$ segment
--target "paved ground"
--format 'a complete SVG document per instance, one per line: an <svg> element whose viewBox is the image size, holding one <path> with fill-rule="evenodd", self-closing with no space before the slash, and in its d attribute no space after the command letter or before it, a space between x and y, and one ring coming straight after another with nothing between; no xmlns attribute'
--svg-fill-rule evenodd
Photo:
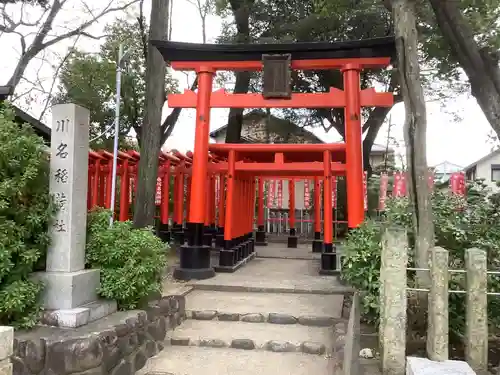
<svg viewBox="0 0 500 375"><path fill-rule="evenodd" d="M334 332L343 328L345 323L341 319L343 297L341 293L345 288L333 276L319 276L319 260L317 255L310 252L310 246L305 244L296 249L287 249L285 245L273 244L266 248L258 248L257 253L267 258L258 257L233 274L218 274L211 279L170 286L169 292L183 292L194 289L186 295L186 308L187 320L175 330L169 333L165 349L147 362L146 367L137 373L141 375L252 375L330 375L334 373L335 362L331 354L335 350Z"/></svg>

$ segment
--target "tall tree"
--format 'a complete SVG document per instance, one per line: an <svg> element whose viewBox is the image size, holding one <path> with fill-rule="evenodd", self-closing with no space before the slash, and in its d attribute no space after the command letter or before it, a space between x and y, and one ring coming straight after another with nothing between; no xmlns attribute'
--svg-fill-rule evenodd
<svg viewBox="0 0 500 375"><path fill-rule="evenodd" d="M155 203L154 199L158 167L158 161L161 142L161 120L162 110L165 98L165 83L166 65L162 55L149 43L147 47L146 86L145 113L142 128L140 149L141 155L139 166L138 184L134 215L134 226L139 228L154 224ZM168 40L168 24L169 0L152 0L149 40Z"/></svg>
<svg viewBox="0 0 500 375"><path fill-rule="evenodd" d="M232 12L234 17L234 22L236 26L236 32L235 43L250 43L251 39L250 34L250 16L255 0L228 0ZM243 120L243 108L230 108L228 116L228 126L225 141L227 143L239 143L241 138L241 132ZM247 71L240 71L236 73L236 78L233 92L236 94L241 93L247 93L250 85L251 73Z"/></svg>
<svg viewBox="0 0 500 375"><path fill-rule="evenodd" d="M122 11L140 0L128 0L115 5L116 0L107 0L98 10L83 1L82 8L87 10L87 14L81 13L82 21L73 27L65 28L67 31L57 34L56 29L58 16L63 13L72 3L67 0L47 0L44 7L40 10L41 14L39 18L32 20L27 16L26 4L31 2L23 2L23 4L15 4L11 1L3 1L0 5L0 36L9 35L18 35L20 44L20 57L6 85L15 90L22 78L29 64L39 53L61 41L78 36L83 36L91 38L96 37L85 31L105 16L113 12Z"/></svg>
<svg viewBox="0 0 500 375"><path fill-rule="evenodd" d="M413 208L413 214L417 268L427 268L429 250L433 245L434 233L430 195L430 189L428 185L428 170L426 154L426 131L427 125L425 100L420 75L416 10L416 0L392 0L392 5L395 28L397 51L397 67L405 109L405 116L404 133L406 148L408 171L408 179L411 204ZM428 277L419 275L420 280L425 284Z"/></svg>
<svg viewBox="0 0 500 375"><path fill-rule="evenodd" d="M113 143L113 132L107 132L114 120L115 112L116 74L116 56L120 43L124 46L126 57L123 62L120 128L121 139L128 135L131 129L140 137L144 113L145 87L145 70L146 60L143 49L143 34L135 21L118 19L105 28L106 39L102 45L98 54L92 54L74 51L64 63L59 76L60 83L58 95L54 98L54 102L66 102L70 101L88 108L91 115L91 139L103 134L91 146L99 148L111 148ZM171 74L166 73L166 94L177 90L177 81L172 78ZM161 144L165 143L162 136Z"/></svg>
<svg viewBox="0 0 500 375"><path fill-rule="evenodd" d="M392 23L388 12L380 2L375 5L369 0L357 2L357 7L353 9L352 1L342 0L331 4L327 12L320 12L314 0L274 0L270 1L256 0L248 10L249 25L247 41L260 42L298 41L303 42L333 41L385 36L391 33ZM302 126L321 126L327 131L333 128L343 137L344 132L343 109L322 108L318 110L294 110L278 111L283 116ZM292 81L294 91L305 92L325 91L332 87L343 89L342 75L331 71L307 71L294 73ZM370 172L369 156L376 137L390 108L377 108L373 109L365 109L363 130L365 134L363 146L364 164ZM395 93L395 103L402 101L397 89L396 75L391 76L385 72L371 72L363 72L362 87L383 84L391 92ZM234 92L260 91L260 74L237 73ZM242 108L229 112L226 142L235 142L239 140L241 129ZM248 18L240 17L239 24L231 2L235 22L223 31L221 42L240 41L243 22ZM245 81L241 78L245 74Z"/></svg>
<svg viewBox="0 0 500 375"><path fill-rule="evenodd" d="M475 1L435 0L429 0L435 15L437 23L441 32L448 44L454 57L463 69L469 80L472 95L474 96L490 124L498 136L500 136L500 80L499 55L498 50L500 39L497 26L500 19L500 7L497 1L479 0ZM464 12L464 7L467 7L468 12Z"/></svg>

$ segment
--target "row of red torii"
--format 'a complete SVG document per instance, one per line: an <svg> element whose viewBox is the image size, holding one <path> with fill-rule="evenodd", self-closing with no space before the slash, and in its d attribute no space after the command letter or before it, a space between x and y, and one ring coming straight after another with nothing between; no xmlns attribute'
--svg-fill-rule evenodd
<svg viewBox="0 0 500 375"><path fill-rule="evenodd" d="M189 160L178 160L184 164L183 174L189 175L187 223L183 231L187 241L180 249L180 265L174 270L174 277L180 279L202 279L215 276L216 271L234 271L255 256L255 244L264 243L262 221L255 239L253 229L256 193L259 199L258 216L263 217L263 179L271 177L292 180L308 178L323 182L323 201L324 221L323 240L315 239L316 243L322 243L321 270L325 273L336 272L336 254L332 236L332 176L346 176L348 227L353 229L363 222L364 216L361 107L392 107L393 93L379 93L372 89L361 89L361 74L364 69L382 69L388 66L395 54L395 37L345 42L322 43L248 44L221 45L197 44L153 40L152 43L174 70L194 71L197 76L198 87L196 92L190 90L168 96L169 108L196 108L196 122L194 148ZM210 112L212 108L344 108L344 143L318 144L209 144ZM291 93L294 71L338 70L343 77L344 89L330 88L330 92L310 93ZM214 76L219 71L263 71L262 93L229 94L222 90L213 91ZM217 264L212 261L211 243L214 236L212 222L215 212L214 176L223 177L226 188L220 189L219 206L224 227L219 233L220 245ZM179 181L174 193L179 201L183 190ZM173 232L181 232L177 222ZM293 246L295 236L290 232Z"/></svg>
<svg viewBox="0 0 500 375"><path fill-rule="evenodd" d="M206 207L204 221L204 245L217 249L224 249L225 242L248 232L248 225L253 226L255 210L257 227L256 236L256 246L267 246L264 209L267 194L267 206L272 207L272 187L276 180L288 180L289 198L289 225L288 248L296 248L298 243L296 232L295 203L295 182L304 178L280 176L262 176L258 178L237 179L239 184L248 184L248 189L255 189L254 195L245 191L248 201L248 217L251 222L237 220L233 222L225 218L240 216L234 214L246 208L246 203L240 202L243 206L227 204L227 172L222 164L228 161L209 153L209 168L206 184ZM158 233L159 237L166 242L172 240L182 245L185 241L183 224L189 222L189 211L193 154L190 150L185 154L173 149L171 152L160 152L156 194L155 201L159 208ZM89 152L88 197L88 209L95 207L103 207L109 209L111 205L112 154L104 150ZM117 171L119 191L119 201L115 215L117 220L122 221L130 220L134 191L137 186L138 167L140 155L136 150L118 151L118 167ZM314 238L312 245L312 252L321 252L324 246L321 236L322 226L321 213L323 197L331 202L331 208L335 208L335 177L332 178L330 195L321 190L323 178L315 176L313 193L314 221ZM243 252L232 258L222 257L217 268L221 270L231 269L247 254ZM334 241L331 225L324 221L325 242L328 248ZM265 180L271 181L265 194ZM308 200L309 192L307 188L303 197ZM173 205L172 214L170 216L170 204L171 196ZM365 210L366 208L366 179L365 181ZM289 144L275 147L288 148Z"/></svg>

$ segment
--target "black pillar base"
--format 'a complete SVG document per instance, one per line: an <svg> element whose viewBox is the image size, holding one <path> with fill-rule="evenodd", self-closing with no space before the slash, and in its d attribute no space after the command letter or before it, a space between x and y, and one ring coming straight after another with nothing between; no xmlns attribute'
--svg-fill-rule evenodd
<svg viewBox="0 0 500 375"><path fill-rule="evenodd" d="M219 265L222 267L233 267L236 263L236 256L235 251L231 249L229 250L221 249L219 253Z"/></svg>
<svg viewBox="0 0 500 375"><path fill-rule="evenodd" d="M254 240L251 232L240 237L222 242L223 246L219 253L219 265L214 267L216 272L221 272L230 273L234 272L244 265L249 261L255 257Z"/></svg>
<svg viewBox="0 0 500 375"><path fill-rule="evenodd" d="M175 269L173 275L175 279L182 280L189 280L194 279L198 280L210 278L215 276L215 270L211 266L210 247L206 246L183 245L180 249L180 266Z"/></svg>
<svg viewBox="0 0 500 375"><path fill-rule="evenodd" d="M322 253L321 258L321 269L327 271L335 271L337 263L336 262L337 258L337 254L335 253Z"/></svg>
<svg viewBox="0 0 500 375"><path fill-rule="evenodd" d="M252 254L255 252L255 239L251 238L250 240L249 238L249 253Z"/></svg>
<svg viewBox="0 0 500 375"><path fill-rule="evenodd" d="M215 238L215 247L218 248L224 248L224 234L217 234Z"/></svg>
<svg viewBox="0 0 500 375"><path fill-rule="evenodd" d="M182 226L182 224L178 224L174 223L171 230L171 239L173 239L174 243L179 245L183 245L185 243L186 239L186 234Z"/></svg>
<svg viewBox="0 0 500 375"><path fill-rule="evenodd" d="M176 231L172 233L173 235L174 242L177 244L183 245L184 244L186 240L184 231L180 230L182 231Z"/></svg>
<svg viewBox="0 0 500 375"><path fill-rule="evenodd" d="M321 232L315 232L314 235L314 240L320 240L321 238Z"/></svg>
<svg viewBox="0 0 500 375"><path fill-rule="evenodd" d="M315 253L321 253L323 250L323 242L322 240L314 239L312 242L312 252Z"/></svg>
<svg viewBox="0 0 500 375"><path fill-rule="evenodd" d="M267 246L268 244L266 240L266 232L262 230L262 232L259 227L259 229L255 235L255 245L260 246Z"/></svg>
<svg viewBox="0 0 500 375"><path fill-rule="evenodd" d="M212 247L212 243L213 239L212 233L206 233L206 231L203 235L203 245L211 248Z"/></svg>
<svg viewBox="0 0 500 375"><path fill-rule="evenodd" d="M296 236L289 236L288 239L287 247L290 248L297 248L298 244L298 237Z"/></svg>
<svg viewBox="0 0 500 375"><path fill-rule="evenodd" d="M324 252L327 253L335 253L336 249L335 245L331 243L324 243Z"/></svg>
<svg viewBox="0 0 500 375"><path fill-rule="evenodd" d="M324 246L324 250L321 256L321 268L319 273L322 275L335 275L339 274L339 270L337 270L337 254L335 250L335 246L330 243L326 243L322 246Z"/></svg>
<svg viewBox="0 0 500 375"><path fill-rule="evenodd" d="M171 232L169 231L161 231L161 229L158 233L158 237L165 243L170 243L171 237Z"/></svg>

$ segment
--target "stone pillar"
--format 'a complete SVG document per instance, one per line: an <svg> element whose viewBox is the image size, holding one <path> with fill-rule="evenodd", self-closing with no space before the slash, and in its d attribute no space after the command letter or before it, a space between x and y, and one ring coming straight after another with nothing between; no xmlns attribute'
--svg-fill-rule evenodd
<svg viewBox="0 0 500 375"><path fill-rule="evenodd" d="M406 344L406 320L407 298L406 294L407 282L407 276L406 271L408 259L407 248L408 248L407 235L405 230L398 228L390 228L385 231L383 239L381 259L381 294L380 335L381 345L382 367L384 375L403 375L405 371L406 360L405 356Z"/></svg>
<svg viewBox="0 0 500 375"><path fill-rule="evenodd" d="M431 251L430 258L430 270L431 284L428 301L428 322L427 345L427 351L429 359L436 361L444 361L448 359L449 332L448 325L448 281L449 277L448 270L448 251L440 247L436 247Z"/></svg>
<svg viewBox="0 0 500 375"><path fill-rule="evenodd" d="M12 364L10 358L13 353L14 331L12 327L6 326L0 326L0 375L12 375L13 371Z"/></svg>
<svg viewBox="0 0 500 375"><path fill-rule="evenodd" d="M100 317L116 309L116 303L109 302L106 308L93 305L85 309L81 306L97 302L97 290L100 285L100 273L98 269L85 269L86 222L87 216L88 163L90 111L74 104L63 104L52 107L51 157L50 162L50 191L59 210L50 228L51 244L47 253L46 272L36 273L35 277L41 279L44 284L43 305L46 310L53 311L51 319L55 318L60 326L77 326L85 324L91 319ZM98 317L94 313L94 308L99 309Z"/></svg>
<svg viewBox="0 0 500 375"><path fill-rule="evenodd" d="M475 372L481 373L487 371L488 345L487 299L487 256L486 251L475 248L466 251L467 288L466 313L466 360Z"/></svg>

